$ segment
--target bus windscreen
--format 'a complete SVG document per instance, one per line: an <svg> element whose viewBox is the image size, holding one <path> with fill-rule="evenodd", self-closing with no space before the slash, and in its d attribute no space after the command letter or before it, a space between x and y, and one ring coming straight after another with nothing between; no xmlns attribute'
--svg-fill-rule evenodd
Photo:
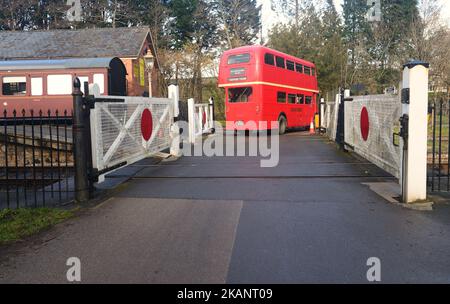
<svg viewBox="0 0 450 304"><path fill-rule="evenodd" d="M252 88L250 87L241 87L239 88L230 88L228 91L228 100L230 103L243 102L248 102L249 98L252 94Z"/></svg>

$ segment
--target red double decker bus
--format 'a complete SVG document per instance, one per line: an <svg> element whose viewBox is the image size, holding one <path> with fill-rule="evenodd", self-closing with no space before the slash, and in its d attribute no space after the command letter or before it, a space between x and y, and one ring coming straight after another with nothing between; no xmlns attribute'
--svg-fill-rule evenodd
<svg viewBox="0 0 450 304"><path fill-rule="evenodd" d="M303 60L263 46L245 46L226 51L221 58L219 70L219 87L225 88L225 98L226 130L258 130L271 128L271 122L278 121L280 134L284 133L287 128L304 127L310 126L317 111L317 101L318 89L315 65L309 61Z"/></svg>

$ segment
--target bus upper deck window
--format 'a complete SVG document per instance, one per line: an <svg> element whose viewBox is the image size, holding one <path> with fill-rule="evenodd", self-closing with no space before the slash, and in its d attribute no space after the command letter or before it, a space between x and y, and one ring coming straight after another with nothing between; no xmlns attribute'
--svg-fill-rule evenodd
<svg viewBox="0 0 450 304"><path fill-rule="evenodd" d="M311 75L314 76L316 75L315 68L311 68Z"/></svg>
<svg viewBox="0 0 450 304"><path fill-rule="evenodd" d="M264 57L264 62L267 64L271 65L275 65L275 61L274 56L273 54L266 53Z"/></svg>
<svg viewBox="0 0 450 304"><path fill-rule="evenodd" d="M296 69L297 72L299 73L303 73L303 65L301 64L296 63L295 65Z"/></svg>
<svg viewBox="0 0 450 304"><path fill-rule="evenodd" d="M304 74L309 75L311 75L311 68L307 66L304 66Z"/></svg>
<svg viewBox="0 0 450 304"><path fill-rule="evenodd" d="M295 67L294 62L287 60L286 62L286 66L288 70L295 71Z"/></svg>
<svg viewBox="0 0 450 304"><path fill-rule="evenodd" d="M250 60L250 55L249 53L245 53L245 54L232 55L228 57L228 63L229 65L241 63L248 63Z"/></svg>
<svg viewBox="0 0 450 304"><path fill-rule="evenodd" d="M232 103L241 102L248 102L250 97L252 94L252 87L242 87L238 88L232 88L228 89L228 102Z"/></svg>
<svg viewBox="0 0 450 304"><path fill-rule="evenodd" d="M285 68L285 62L284 58L276 56L276 66L281 68Z"/></svg>
<svg viewBox="0 0 450 304"><path fill-rule="evenodd" d="M297 103L300 104L304 104L304 95L302 94L297 94Z"/></svg>
<svg viewBox="0 0 450 304"><path fill-rule="evenodd" d="M305 104L311 104L312 102L312 96L306 96L305 99Z"/></svg>

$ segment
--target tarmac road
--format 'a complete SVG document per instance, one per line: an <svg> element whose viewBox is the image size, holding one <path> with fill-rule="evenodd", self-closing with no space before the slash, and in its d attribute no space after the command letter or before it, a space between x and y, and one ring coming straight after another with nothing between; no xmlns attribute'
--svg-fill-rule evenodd
<svg viewBox="0 0 450 304"><path fill-rule="evenodd" d="M296 132L280 137L280 164L273 168L259 168L259 157L184 157L176 161L155 165L144 160L134 166L138 172L121 192L79 216L23 242L0 249L0 283L66 283L66 262L69 257L78 257L81 261L81 283L366 283L367 259L375 256L381 260L381 281L385 283L436 282L450 283L450 210L448 205L436 205L434 211L428 212L409 210L388 202L365 184L395 182L388 174L368 163L336 150L335 146L322 137Z"/></svg>

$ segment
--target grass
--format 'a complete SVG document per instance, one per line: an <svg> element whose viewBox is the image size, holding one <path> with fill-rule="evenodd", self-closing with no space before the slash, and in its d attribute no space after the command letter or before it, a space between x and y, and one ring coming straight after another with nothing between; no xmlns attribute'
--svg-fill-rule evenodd
<svg viewBox="0 0 450 304"><path fill-rule="evenodd" d="M73 216L73 211L71 211L53 208L20 208L18 209L5 209L0 211L0 245L10 243L22 239L22 238L36 233L46 228L50 227L67 219Z"/></svg>

